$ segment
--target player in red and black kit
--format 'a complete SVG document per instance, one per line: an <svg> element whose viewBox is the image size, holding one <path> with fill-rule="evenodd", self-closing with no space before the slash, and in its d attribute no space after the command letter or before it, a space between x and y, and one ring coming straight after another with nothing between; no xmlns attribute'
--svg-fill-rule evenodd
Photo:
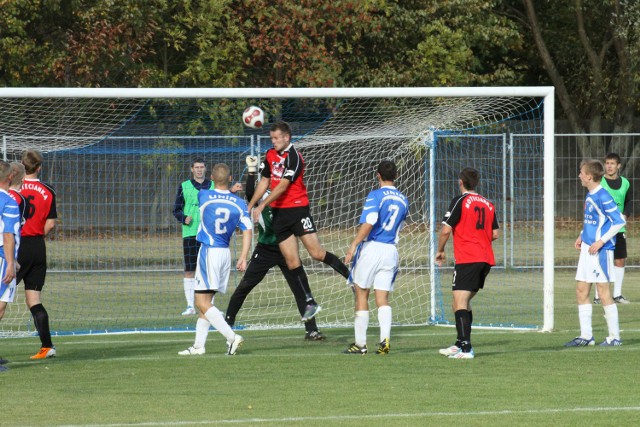
<svg viewBox="0 0 640 427"><path fill-rule="evenodd" d="M49 185L39 181L38 176L43 160L42 154L35 150L26 150L22 157L22 163L25 167L26 174L22 188L20 192L26 201L24 213L25 222L21 230L21 240L18 255L18 261L20 268L17 274L17 281L18 285L23 279L25 284L25 298L27 306L30 310L41 341L41 350L30 359L42 359L56 356L56 350L51 339L48 314L41 302L41 292L44 285L47 267L46 258L46 248L44 237L55 227L57 216L55 191Z"/></svg>
<svg viewBox="0 0 640 427"><path fill-rule="evenodd" d="M486 278L495 262L491 241L498 239L498 223L494 205L487 199L475 192L479 179L479 172L472 168L465 168L460 172L458 182L461 195L454 198L443 220L443 225L439 236L437 253L435 259L436 264L441 266L445 260L445 245L453 232L453 238L455 263L452 287L453 293L453 310L455 315L457 338L455 345L440 350L440 354L451 358L470 359L475 358L471 343L472 314L470 301L484 285Z"/></svg>
<svg viewBox="0 0 640 427"><path fill-rule="evenodd" d="M259 219L264 208L270 205L273 213L273 226L277 241L291 274L304 290L307 297L307 308L302 318L305 322L316 315L320 308L311 295L308 280L299 255L297 237L301 240L311 257L330 266L348 280L349 269L339 258L321 246L313 220L310 214L308 195L303 181L305 165L302 156L291 142L291 128L286 122L279 122L271 125L270 132L273 148L269 149L261 166L261 179L248 206L249 209L254 208L253 212L254 222ZM272 192L261 203L260 200L269 187Z"/></svg>

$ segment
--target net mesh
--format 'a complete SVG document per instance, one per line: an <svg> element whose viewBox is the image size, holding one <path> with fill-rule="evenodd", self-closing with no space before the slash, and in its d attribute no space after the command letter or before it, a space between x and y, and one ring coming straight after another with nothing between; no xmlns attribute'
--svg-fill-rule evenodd
<svg viewBox="0 0 640 427"><path fill-rule="evenodd" d="M246 105L261 105L270 123L282 119L293 125L294 141L306 160L305 180L321 244L341 258L357 230L360 213L366 194L377 186L374 169L382 159L393 159L400 169L396 185L410 200L410 214L399 244L401 268L391 299L395 326L451 322L449 285L452 264L432 273L428 251L436 232L430 225L431 208L438 224L457 190L456 174L464 166L476 167L482 176L479 192L496 203L503 237L494 244L497 264L478 298L485 299L474 314L474 325L539 327L542 322L542 150L542 106L540 98L457 97L451 98L250 99L6 99L0 100L0 130L7 159L17 159L24 148L37 148L46 155L41 179L56 188L60 224L47 242L49 270L43 296L55 333L109 332L139 330L193 330L196 318L180 316L185 304L182 287L183 260L180 225L172 216L172 206L180 183L188 178L191 159L202 155L209 167L221 161L230 165L234 179L244 182L246 154L265 152L270 146L268 127L255 131L242 126L240 118ZM292 295L279 270L273 270L248 297L235 323L240 328L301 327ZM302 247L300 251L314 295L323 308L318 320L320 327L353 325L353 296L343 278L321 263L312 260ZM20 285L16 302L9 305L0 327L0 334L7 336L30 334L33 330ZM233 271L227 295L216 295L216 305L223 310L241 275ZM453 261L452 244L448 245L448 259ZM232 252L239 250L239 241L233 241Z"/></svg>

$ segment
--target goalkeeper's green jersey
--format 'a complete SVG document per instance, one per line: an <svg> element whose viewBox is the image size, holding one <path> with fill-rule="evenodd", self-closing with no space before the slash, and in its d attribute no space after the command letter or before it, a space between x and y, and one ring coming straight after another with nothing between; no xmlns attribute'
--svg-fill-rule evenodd
<svg viewBox="0 0 640 427"><path fill-rule="evenodd" d="M276 246L278 245L276 237L273 228L273 216L271 208L268 206L262 210L258 223L258 242L262 244Z"/></svg>
<svg viewBox="0 0 640 427"><path fill-rule="evenodd" d="M602 187L611 195L615 202L620 212L624 212L626 197L630 187L629 181L625 177L620 176L621 183L619 189L612 189L609 183L609 181L613 183L617 180L608 180L604 176L601 182ZM624 227L618 232L626 232L626 227Z"/></svg>

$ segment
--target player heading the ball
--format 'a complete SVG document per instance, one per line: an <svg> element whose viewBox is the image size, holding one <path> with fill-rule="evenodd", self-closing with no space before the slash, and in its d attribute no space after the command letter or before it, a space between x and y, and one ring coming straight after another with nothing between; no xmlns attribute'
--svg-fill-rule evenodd
<svg viewBox="0 0 640 427"><path fill-rule="evenodd" d="M271 206L273 214L273 227L278 244L291 274L307 296L307 309L301 320L306 321L314 317L320 309L311 293L307 276L302 266L296 238L299 238L313 259L329 265L347 279L350 271L334 254L325 250L320 243L315 225L310 213L308 196L304 181L305 164L302 155L291 142L292 130L286 122L277 122L270 127L270 136L273 147L267 151L260 169L261 179L249 204L249 209L253 208L253 218L257 222L266 206ZM267 189L271 189L271 194L261 200Z"/></svg>

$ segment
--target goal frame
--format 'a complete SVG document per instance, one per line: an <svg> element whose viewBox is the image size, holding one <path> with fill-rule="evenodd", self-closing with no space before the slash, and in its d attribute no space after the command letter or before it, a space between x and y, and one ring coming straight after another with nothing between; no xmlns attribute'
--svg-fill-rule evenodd
<svg viewBox="0 0 640 427"><path fill-rule="evenodd" d="M43 88L0 88L0 98L359 98L363 97L376 98L454 97L522 97L527 96L544 98L543 133L544 167L543 178L543 224L543 249L543 332L554 330L554 262L555 250L554 245L555 175L555 163L554 124L555 110L554 101L555 89L551 86L537 87L453 87L351 88ZM435 241L430 248L431 261L435 252ZM435 219L431 218L431 225L435 226ZM7 150L3 147L5 159ZM434 310L433 299L431 310Z"/></svg>

